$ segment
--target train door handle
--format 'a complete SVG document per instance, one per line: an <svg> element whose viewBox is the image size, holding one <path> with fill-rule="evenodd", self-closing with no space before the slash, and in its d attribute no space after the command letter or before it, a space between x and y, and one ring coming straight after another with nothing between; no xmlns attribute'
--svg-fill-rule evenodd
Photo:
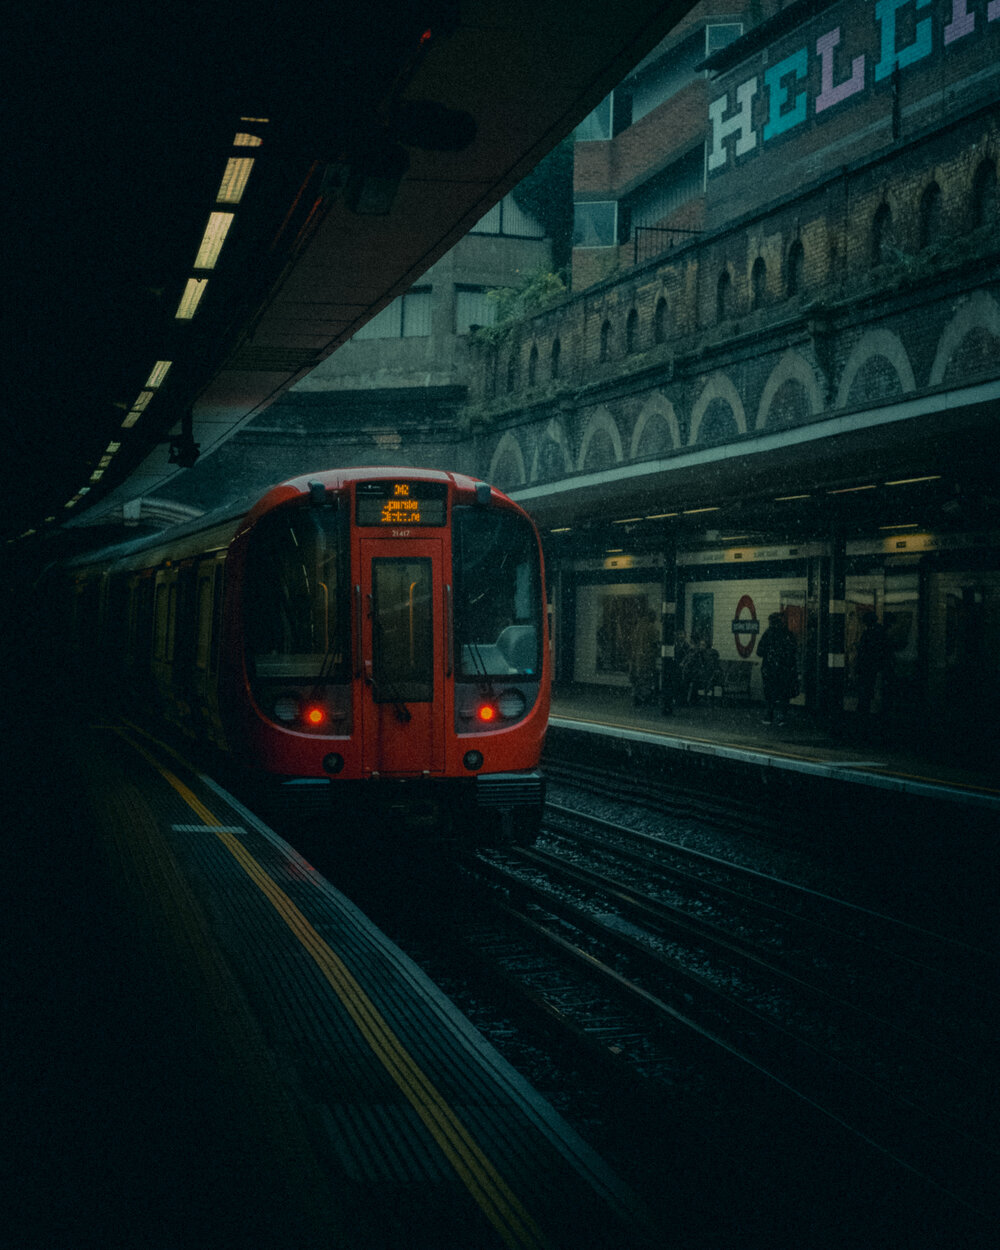
<svg viewBox="0 0 1000 1250"><path fill-rule="evenodd" d="M356 624L355 660L354 669L355 676L362 676L363 621L361 588L360 584L355 584L354 589Z"/></svg>
<svg viewBox="0 0 1000 1250"><path fill-rule="evenodd" d="M451 677L453 673L454 662L453 653L453 596L451 584L445 584L444 639L446 676Z"/></svg>

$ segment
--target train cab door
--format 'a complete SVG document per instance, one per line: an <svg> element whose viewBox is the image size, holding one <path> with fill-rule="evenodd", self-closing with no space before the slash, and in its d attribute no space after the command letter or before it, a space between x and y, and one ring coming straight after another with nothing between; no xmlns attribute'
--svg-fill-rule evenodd
<svg viewBox="0 0 1000 1250"><path fill-rule="evenodd" d="M438 537L404 540L362 539L360 577L355 586L361 694L362 768L366 776L411 777L443 772L445 755L445 594L442 569L443 543Z"/></svg>

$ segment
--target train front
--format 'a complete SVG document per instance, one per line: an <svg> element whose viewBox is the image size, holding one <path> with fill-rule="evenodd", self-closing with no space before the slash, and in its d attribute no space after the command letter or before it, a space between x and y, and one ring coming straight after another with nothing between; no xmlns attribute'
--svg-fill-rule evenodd
<svg viewBox="0 0 1000 1250"><path fill-rule="evenodd" d="M549 666L541 552L536 530L516 504L481 481L435 471L403 469L332 472L294 480L272 490L255 508L233 545L228 562L230 670L226 676L229 737L247 762L273 779L273 789L287 809L303 802L342 815L349 810L405 832L421 827L473 840L532 840L543 804L543 779L538 767L549 711Z"/></svg>

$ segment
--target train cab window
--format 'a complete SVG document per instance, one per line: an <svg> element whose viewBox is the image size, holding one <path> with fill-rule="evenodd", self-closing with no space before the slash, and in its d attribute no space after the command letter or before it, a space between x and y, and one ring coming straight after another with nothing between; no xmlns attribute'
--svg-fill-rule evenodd
<svg viewBox="0 0 1000 1250"><path fill-rule="evenodd" d="M542 604L538 547L531 524L519 513L493 508L454 508L453 513L454 545L453 557L456 667L459 678L510 677L519 680L537 680L541 671Z"/></svg>
<svg viewBox="0 0 1000 1250"><path fill-rule="evenodd" d="M328 506L282 508L260 519L249 536L243 610L248 670L257 683L288 682L294 684L346 681L349 646L348 577L337 508Z"/></svg>

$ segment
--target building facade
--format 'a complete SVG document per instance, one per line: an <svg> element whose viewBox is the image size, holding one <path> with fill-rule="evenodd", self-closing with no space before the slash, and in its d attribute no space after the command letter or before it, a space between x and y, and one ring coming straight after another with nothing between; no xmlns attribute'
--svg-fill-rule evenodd
<svg viewBox="0 0 1000 1250"><path fill-rule="evenodd" d="M555 602L559 680L626 685L631 624L651 606L662 613L664 682L668 679L679 629L745 670L751 696L761 694L755 639L771 611L782 611L799 641L800 703L835 716L857 704L857 644L866 612L874 612L891 635L892 670L883 683L885 707L901 728L928 712L946 735L972 723L995 725L1000 683L1000 490L996 466L1000 406L1000 257L997 180L1000 151L1000 6L987 0L802 0L773 14L700 63L704 164L698 235L664 235L656 256L609 237L606 278L578 287L594 269L591 255L574 258L574 293L481 350L470 396L478 469L530 508L547 531ZM581 144L588 178L599 165L593 144L609 145L604 164L613 183L630 126ZM632 124L656 117L666 151L678 135L668 102Z"/></svg>

